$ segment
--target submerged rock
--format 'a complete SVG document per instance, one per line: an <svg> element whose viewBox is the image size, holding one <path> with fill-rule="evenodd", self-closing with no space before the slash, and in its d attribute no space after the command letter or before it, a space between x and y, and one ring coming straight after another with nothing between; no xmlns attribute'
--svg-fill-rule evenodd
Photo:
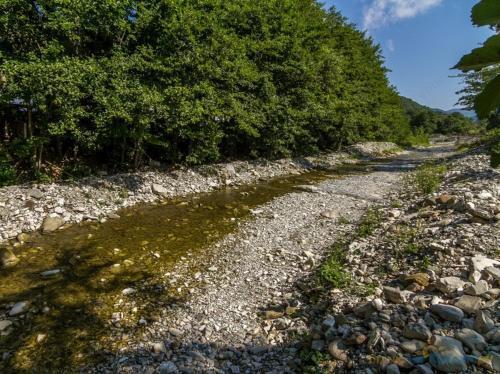
<svg viewBox="0 0 500 374"><path fill-rule="evenodd" d="M11 327L13 323L11 321L7 320L0 320L0 332L6 331L9 327Z"/></svg>
<svg viewBox="0 0 500 374"><path fill-rule="evenodd" d="M0 249L0 268L6 268L14 266L19 262L19 260L10 249L5 248L1 248L3 249Z"/></svg>
<svg viewBox="0 0 500 374"><path fill-rule="evenodd" d="M14 305L9 312L9 316L11 316L11 317L23 314L27 312L29 307L29 302L27 301L21 301L23 302L19 302Z"/></svg>

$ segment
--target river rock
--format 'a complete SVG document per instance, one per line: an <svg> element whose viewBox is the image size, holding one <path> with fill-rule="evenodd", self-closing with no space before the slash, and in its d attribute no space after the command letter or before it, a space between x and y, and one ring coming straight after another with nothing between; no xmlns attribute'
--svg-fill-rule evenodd
<svg viewBox="0 0 500 374"><path fill-rule="evenodd" d="M434 372L430 364L426 363L428 364L421 364L416 366L415 369L416 370L411 371L411 374L434 374Z"/></svg>
<svg viewBox="0 0 500 374"><path fill-rule="evenodd" d="M46 271L41 273L41 276L45 278L52 277L57 275L61 273L61 269L54 269L52 270Z"/></svg>
<svg viewBox="0 0 500 374"><path fill-rule="evenodd" d="M167 362L162 362L159 367L159 373L162 374L170 374L177 373L178 371L178 369L174 362L170 361L165 361Z"/></svg>
<svg viewBox="0 0 500 374"><path fill-rule="evenodd" d="M365 319L369 318L372 314L376 312L377 310L374 305L370 302L368 302L360 304L353 309L354 313L359 317Z"/></svg>
<svg viewBox="0 0 500 374"><path fill-rule="evenodd" d="M168 197L170 191L161 185L157 184L152 184L151 191L155 194L162 197Z"/></svg>
<svg viewBox="0 0 500 374"><path fill-rule="evenodd" d="M347 348L344 343L340 340L336 340L329 344L328 349L329 352L332 357L337 360L345 362L349 359L348 358L347 352L348 352Z"/></svg>
<svg viewBox="0 0 500 374"><path fill-rule="evenodd" d="M387 374L399 374L400 372L399 367L395 364L391 364L387 366L386 371Z"/></svg>
<svg viewBox="0 0 500 374"><path fill-rule="evenodd" d="M29 189L26 194L28 196L35 199L40 199L44 197L44 195L42 191L38 189L34 188L33 189Z"/></svg>
<svg viewBox="0 0 500 374"><path fill-rule="evenodd" d="M14 266L19 262L19 260L10 249L6 248L2 248L1 250L0 248L0 268L6 268Z"/></svg>
<svg viewBox="0 0 500 374"><path fill-rule="evenodd" d="M29 241L30 239L30 235L28 233L24 233L24 232L17 235L17 240L22 244Z"/></svg>
<svg viewBox="0 0 500 374"><path fill-rule="evenodd" d="M487 333L493 329L495 325L493 321L488 315L487 313L483 311L479 311L476 316L476 317L474 321L474 329L478 332L482 334L486 334Z"/></svg>
<svg viewBox="0 0 500 374"><path fill-rule="evenodd" d="M481 280L476 283L477 284L467 286L464 290L464 293L468 295L475 296L479 296L487 292L489 288L488 284L485 280Z"/></svg>
<svg viewBox="0 0 500 374"><path fill-rule="evenodd" d="M406 303L408 300L408 296L410 292L391 287L383 287L383 289L384 295L386 299L393 303L398 304Z"/></svg>
<svg viewBox="0 0 500 374"><path fill-rule="evenodd" d="M157 342L152 344L152 349L155 354L159 354L164 353L166 352L166 348L164 343L162 342Z"/></svg>
<svg viewBox="0 0 500 374"><path fill-rule="evenodd" d="M394 359L393 362L395 364L400 368L403 369L411 369L414 365L409 359L403 356L400 355ZM396 351L396 355L398 354Z"/></svg>
<svg viewBox="0 0 500 374"><path fill-rule="evenodd" d="M300 185L296 186L296 188L302 191L312 193L316 193L320 192L319 188L317 186L311 185Z"/></svg>
<svg viewBox="0 0 500 374"><path fill-rule="evenodd" d="M499 281L500 279L500 268L494 267L495 266L486 267L484 271L490 276L497 281Z"/></svg>
<svg viewBox="0 0 500 374"><path fill-rule="evenodd" d="M11 317L23 314L27 312L29 307L29 302L25 301L21 301L23 302L19 302L14 305L9 312L9 316L11 316Z"/></svg>
<svg viewBox="0 0 500 374"><path fill-rule="evenodd" d="M463 295L455 304L455 306L466 312L466 313L473 314L477 313L480 309L482 304L482 299L479 297L467 295Z"/></svg>
<svg viewBox="0 0 500 374"><path fill-rule="evenodd" d="M403 335L405 338L412 339L417 339L426 342L430 339L432 335L431 332L427 326L421 323L410 323L404 328Z"/></svg>
<svg viewBox="0 0 500 374"><path fill-rule="evenodd" d="M500 327L495 327L494 329L488 332L485 336L486 339L489 343L494 344L500 344Z"/></svg>
<svg viewBox="0 0 500 374"><path fill-rule="evenodd" d="M467 366L462 344L459 340L448 337L436 335L432 337L432 349L430 349L429 362L435 369L448 373L454 373L463 371L467 369Z"/></svg>
<svg viewBox="0 0 500 374"><path fill-rule="evenodd" d="M416 273L403 277L403 281L407 284L417 283L417 284L421 286L426 287L428 286L430 281L430 277L428 274L424 273Z"/></svg>
<svg viewBox="0 0 500 374"><path fill-rule="evenodd" d="M0 320L0 332L6 331L13 323L11 321L7 320Z"/></svg>
<svg viewBox="0 0 500 374"><path fill-rule="evenodd" d="M463 343L463 345L467 346L473 351L477 352L481 352L486 349L488 345L482 335L481 335L475 331L470 329L465 328L460 330L455 333L455 338Z"/></svg>
<svg viewBox="0 0 500 374"><path fill-rule="evenodd" d="M135 294L137 291L136 289L132 288L124 288L126 289L122 290L122 295L127 296Z"/></svg>
<svg viewBox="0 0 500 374"><path fill-rule="evenodd" d="M339 212L335 210L328 210L321 213L321 215L322 217L330 219L335 219L339 217Z"/></svg>
<svg viewBox="0 0 500 374"><path fill-rule="evenodd" d="M420 340L412 339L414 340L403 341L405 342L401 343L401 347L404 351L412 354L419 351L423 350L426 345L426 343Z"/></svg>
<svg viewBox="0 0 500 374"><path fill-rule="evenodd" d="M442 304L435 304L430 307L431 312L437 315L443 319L448 321L455 322L461 322L464 317L464 314L462 310L454 306Z"/></svg>
<svg viewBox="0 0 500 374"><path fill-rule="evenodd" d="M44 221L42 227L42 232L45 233L49 233L53 232L57 230L64 225L64 221L62 218L58 217L46 217Z"/></svg>
<svg viewBox="0 0 500 374"><path fill-rule="evenodd" d="M450 294L463 289L465 282L460 279L461 278L455 277L444 277L446 278L441 278L436 282L435 287L440 291L445 294Z"/></svg>
<svg viewBox="0 0 500 374"><path fill-rule="evenodd" d="M481 255L471 258L469 280L474 283L475 283L481 279L481 272L487 268L496 266L500 266L500 261L494 260Z"/></svg>

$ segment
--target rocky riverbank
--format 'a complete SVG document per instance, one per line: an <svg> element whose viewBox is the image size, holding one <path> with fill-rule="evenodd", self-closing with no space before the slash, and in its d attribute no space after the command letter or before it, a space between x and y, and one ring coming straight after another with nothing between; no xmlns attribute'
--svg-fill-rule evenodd
<svg viewBox="0 0 500 374"><path fill-rule="evenodd" d="M409 165L431 157L441 158L450 154L451 148L435 148L416 152L394 163L383 166L376 172L323 182L315 187L281 197L254 212L255 218L241 226L238 232L217 243L217 254L196 277L200 284L184 304L163 308L157 319L147 322L147 327L140 337L131 337L128 344L113 361L90 371L111 370L121 372L248 372L301 372L321 368L332 371L426 370L430 372L428 346L458 351L469 364L494 365L485 353L494 352L496 342L489 343L490 335L483 337L480 360L465 355L467 348L459 339L441 339L445 335L456 336L454 328L458 326L460 334L474 334L474 317L457 306L463 315L459 324L444 320L442 310L448 310L451 297L477 297L484 302L486 324L498 323L494 308L495 280L480 269L489 289L481 296L472 296L465 285L455 294L438 293L435 284L458 269L466 270L471 258L481 253L491 258L495 242L496 218L492 214L488 220L477 218L477 211L495 213L495 183L498 173L488 168L486 156L471 156L455 161L446 176L444 190L465 192L458 180L472 170L479 172L479 178L467 179L466 188L492 191L480 196L489 198L484 201L473 191L471 199L485 202L473 208L445 209L436 202L445 192L420 198L401 181ZM337 289L318 281L316 274L336 243L343 242L350 237L342 274L350 282ZM471 243L471 256L455 255L463 248L453 243L455 217L459 225L472 225L472 230L481 230L482 247L475 249L475 235L459 243ZM415 232L408 244L408 252L397 250L401 236L392 244L386 243L402 222L410 224L414 220ZM365 221L367 208L379 206L378 218L369 225L381 227L363 239L354 237L358 221ZM421 234L434 243L439 237L439 243L426 246L414 243ZM433 214L413 212L421 199ZM452 254L444 248L439 251L431 248L444 243L456 251ZM119 306L122 311L134 306L133 297ZM459 226L460 238L468 231ZM419 222L429 220L429 230ZM413 332L404 332L407 324Z"/></svg>
<svg viewBox="0 0 500 374"><path fill-rule="evenodd" d="M418 373L447 372L500 372L500 321L499 306L500 282L500 172L489 167L488 156L478 153L458 157L450 163L441 188L434 194L415 195L415 190L407 187L391 205L380 208L376 231L364 238L353 236L342 248L345 252L345 268L350 281L347 290L331 288L320 289L321 302L306 306L308 340L302 348L308 355L310 365L330 371L362 371L395 373L404 372Z"/></svg>
<svg viewBox="0 0 500 374"><path fill-rule="evenodd" d="M348 153L338 153L303 159L285 159L277 161L239 162L203 166L195 168L181 168L171 171L154 171L87 178L74 183L40 184L7 187L0 189L0 242L15 239L20 233L28 233L41 229L45 232L51 232L59 229L66 225L87 221L99 221L118 218L116 212L123 208L152 202L159 199L178 197L201 192L206 192L229 186L248 184L281 176L298 173L320 167L331 168L345 162L356 161Z"/></svg>
<svg viewBox="0 0 500 374"><path fill-rule="evenodd" d="M353 155L361 155L365 157L378 157L394 155L403 151L392 143L372 143L360 143L352 148L349 153L334 153L300 159L285 159L274 161L239 161L223 164L208 165L191 168L182 167L172 171L152 170L143 172L86 178L75 182L51 184L37 184L0 188L0 243L15 239L19 234L33 232L40 229L44 232L52 232L68 225L86 221L100 221L119 218L116 212L121 209L139 204L151 203L156 200L184 196L195 193L212 191L230 186L244 185L287 175L300 173L317 168L332 168L344 163L357 162ZM26 237L22 235L18 238L21 243Z"/></svg>

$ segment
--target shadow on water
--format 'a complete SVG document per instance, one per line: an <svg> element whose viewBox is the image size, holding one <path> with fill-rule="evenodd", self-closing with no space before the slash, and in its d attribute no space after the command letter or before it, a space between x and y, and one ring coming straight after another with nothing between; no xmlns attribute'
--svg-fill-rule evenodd
<svg viewBox="0 0 500 374"><path fill-rule="evenodd" d="M147 327L148 322L167 317L167 309L174 304L181 307L190 287L196 283L194 273L205 268L211 253L207 250L211 244L237 229L239 223L250 215L250 210L277 197L295 191L297 185L315 184L325 180L377 170L397 171L414 166L414 162L404 157L389 162L381 161L345 166L329 171L312 171L299 175L276 179L261 184L196 195L128 209L119 212L122 218L101 224L91 223L77 225L51 235L34 236L32 242L14 249L21 262L16 267L0 270L0 318L13 322L12 327L0 335L0 372L71 372L91 363L97 364L105 358L126 350L129 336L139 336ZM29 313L11 318L8 313L13 304L22 301L29 302ZM126 297L121 293L128 288L134 288L135 307L123 312L120 307ZM178 283L165 286L176 271L180 274ZM40 274L49 270L60 270L54 277L44 277Z"/></svg>

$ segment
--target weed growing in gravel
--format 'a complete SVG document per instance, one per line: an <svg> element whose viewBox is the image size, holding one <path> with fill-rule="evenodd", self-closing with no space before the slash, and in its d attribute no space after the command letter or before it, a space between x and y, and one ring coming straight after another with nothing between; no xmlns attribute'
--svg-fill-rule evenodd
<svg viewBox="0 0 500 374"><path fill-rule="evenodd" d="M332 251L330 255L326 261L321 265L319 272L320 278L335 288L345 288L349 285L351 281L351 277L350 273L345 270L345 265L346 261L344 251L344 243L338 243L332 247Z"/></svg>
<svg viewBox="0 0 500 374"><path fill-rule="evenodd" d="M420 264L420 268L423 272L424 271L428 270L431 265L431 259L430 257L426 255L422 260L422 263Z"/></svg>
<svg viewBox="0 0 500 374"><path fill-rule="evenodd" d="M377 286L376 284L357 284L349 287L349 293L356 296L361 297L367 297L373 295Z"/></svg>
<svg viewBox="0 0 500 374"><path fill-rule="evenodd" d="M348 220L346 217L342 216L340 216L338 220L338 224L344 225L349 224L350 224L349 218Z"/></svg>
<svg viewBox="0 0 500 374"><path fill-rule="evenodd" d="M447 170L446 165L442 164L429 163L425 163L416 170L409 178L408 183L414 186L420 193L425 194L429 194L435 192L441 184L445 174Z"/></svg>
<svg viewBox="0 0 500 374"><path fill-rule="evenodd" d="M372 234L379 226L381 222L382 216L382 212L378 209L374 209L372 208L367 211L359 225L358 230L358 236L362 238L366 237Z"/></svg>

